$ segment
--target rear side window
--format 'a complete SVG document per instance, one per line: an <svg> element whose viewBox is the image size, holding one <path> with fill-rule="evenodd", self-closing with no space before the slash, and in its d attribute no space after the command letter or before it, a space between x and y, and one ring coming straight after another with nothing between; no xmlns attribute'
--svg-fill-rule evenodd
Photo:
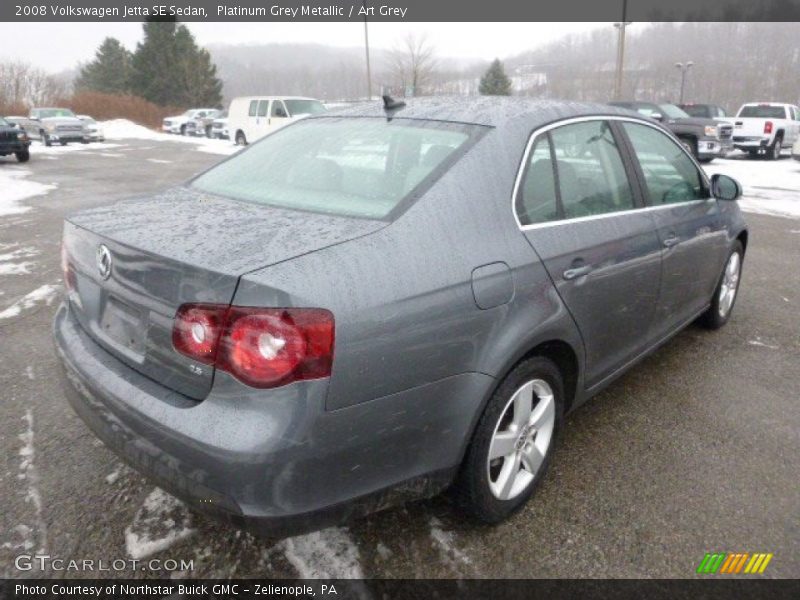
<svg viewBox="0 0 800 600"><path fill-rule="evenodd" d="M713 109L704 105L685 105L681 107L686 113L692 117L706 118L708 117L717 116L711 114Z"/></svg>
<svg viewBox="0 0 800 600"><path fill-rule="evenodd" d="M537 138L529 156L529 160L516 203L518 217L522 225L611 213L635 208L634 196L612 131L607 120L595 120L558 127Z"/></svg>
<svg viewBox="0 0 800 600"><path fill-rule="evenodd" d="M786 118L786 113L784 107L780 106L758 105L747 105L742 107L737 117L771 118L776 119L781 119Z"/></svg>
<svg viewBox="0 0 800 600"><path fill-rule="evenodd" d="M391 213L421 185L435 180L465 151L481 137L487 128L482 126L420 120L373 118L321 118L303 119L281 129L195 179L191 185L196 189L242 201L288 208L363 218L389 219Z"/></svg>
<svg viewBox="0 0 800 600"><path fill-rule="evenodd" d="M248 116L252 117L256 116L257 110L258 101L257 100L253 100L250 102Z"/></svg>
<svg viewBox="0 0 800 600"><path fill-rule="evenodd" d="M660 205L691 201L706 198L708 195L698 169L680 146L665 134L649 126L626 122L623 126L631 142L643 172L651 205Z"/></svg>
<svg viewBox="0 0 800 600"><path fill-rule="evenodd" d="M263 117L267 116L269 104L269 100L260 100L258 106L257 117Z"/></svg>

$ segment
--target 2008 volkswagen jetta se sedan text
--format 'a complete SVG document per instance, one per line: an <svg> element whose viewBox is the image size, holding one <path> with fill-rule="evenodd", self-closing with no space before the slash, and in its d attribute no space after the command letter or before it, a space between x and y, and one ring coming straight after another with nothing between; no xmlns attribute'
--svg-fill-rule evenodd
<svg viewBox="0 0 800 600"><path fill-rule="evenodd" d="M458 504L481 521L498 522L523 506L546 471L566 414L696 318L712 329L726 324L734 304L749 234L735 199L742 193L737 182L719 174L710 179L674 137L654 121L614 107L512 98L436 99L402 102L386 101L310 117L283 128L173 190L82 212L64 222L62 258L66 296L55 317L54 334L70 403L91 429L130 464L195 508L263 532L295 532L332 523L407 500L451 490Z"/></svg>

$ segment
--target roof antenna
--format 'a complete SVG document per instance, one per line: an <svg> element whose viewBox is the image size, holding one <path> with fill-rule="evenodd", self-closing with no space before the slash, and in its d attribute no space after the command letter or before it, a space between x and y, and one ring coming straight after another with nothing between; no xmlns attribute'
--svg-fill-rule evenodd
<svg viewBox="0 0 800 600"><path fill-rule="evenodd" d="M391 96L387 95L383 95L382 97L384 105L384 109L387 111L400 109L406 106L405 102L401 100L394 100Z"/></svg>

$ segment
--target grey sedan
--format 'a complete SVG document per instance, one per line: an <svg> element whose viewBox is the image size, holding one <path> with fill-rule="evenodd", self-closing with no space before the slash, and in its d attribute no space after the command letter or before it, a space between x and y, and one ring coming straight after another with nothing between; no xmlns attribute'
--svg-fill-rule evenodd
<svg viewBox="0 0 800 600"><path fill-rule="evenodd" d="M55 318L54 333L69 401L88 426L125 460L191 506L261 532L298 532L450 489L459 506L478 519L493 523L508 517L529 499L550 463L564 417L692 321L717 329L731 317L749 235L736 201L742 188L727 176L708 177L678 140L658 123L610 106L494 98L417 100L405 105L387 98L384 102L309 117L283 128L174 190L76 214L65 222L62 255L66 297Z"/></svg>

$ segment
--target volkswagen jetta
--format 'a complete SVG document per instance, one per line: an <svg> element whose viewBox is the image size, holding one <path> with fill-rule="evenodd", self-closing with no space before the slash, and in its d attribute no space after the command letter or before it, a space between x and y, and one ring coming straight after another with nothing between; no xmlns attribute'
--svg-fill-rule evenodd
<svg viewBox="0 0 800 600"><path fill-rule="evenodd" d="M696 318L712 329L726 324L734 305L749 234L736 202L742 188L726 175L709 178L675 137L656 122L610 106L495 98L418 100L406 105L387 98L384 106L363 106L306 118L280 130L173 190L78 213L65 221L62 257L66 297L55 318L54 333L72 406L94 432L129 463L192 506L259 530L296 532L451 488L460 504L481 520L497 523L525 504L548 467L565 416Z"/></svg>

